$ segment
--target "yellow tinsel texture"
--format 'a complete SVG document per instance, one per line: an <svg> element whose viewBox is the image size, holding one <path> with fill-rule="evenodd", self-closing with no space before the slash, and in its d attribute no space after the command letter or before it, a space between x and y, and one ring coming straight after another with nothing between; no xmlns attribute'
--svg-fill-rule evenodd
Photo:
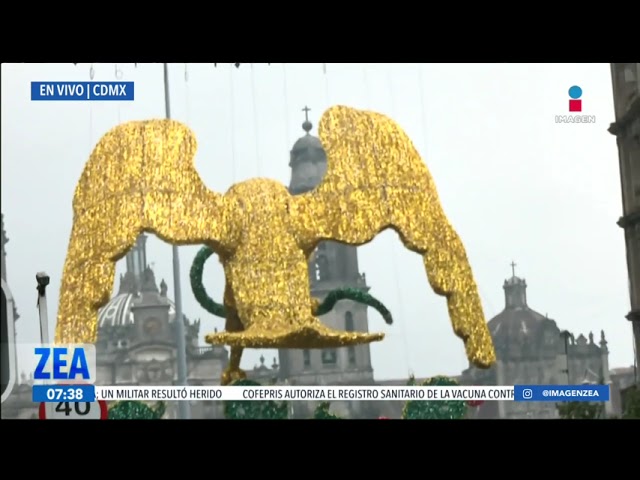
<svg viewBox="0 0 640 480"><path fill-rule="evenodd" d="M220 256L226 276L225 309L227 313L227 332L208 335L207 342L243 348L324 348L360 344L382 339L382 333L345 332L327 328L313 314L315 304L310 294L307 259L320 240L334 240L354 245L369 243L382 229L395 228L407 248L422 255L430 284L435 292L446 297L455 333L464 339L469 359L479 367L488 367L496 358L463 244L444 215L431 176L408 136L391 119L379 114L338 106L326 110L319 125L320 137L328 156L328 170L320 186L305 195L291 196L283 185L269 179L254 179L233 185L224 196L206 189L194 168L195 138L187 127L169 119L127 123L114 128L98 143L82 175L74 199L74 224L63 276L56 339L60 342L95 342L97 309L107 301L113 285L114 263L132 247L139 232L150 231L171 244L205 244Z"/></svg>

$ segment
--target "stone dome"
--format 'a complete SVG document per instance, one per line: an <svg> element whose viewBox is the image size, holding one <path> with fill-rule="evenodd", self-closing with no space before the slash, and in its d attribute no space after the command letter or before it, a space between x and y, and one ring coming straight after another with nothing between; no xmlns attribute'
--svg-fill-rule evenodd
<svg viewBox="0 0 640 480"><path fill-rule="evenodd" d="M518 340L525 340L537 335L543 327L557 327L554 321L539 313L529 308L519 309L512 309L506 308L487 323L492 337L495 343L502 343L506 341L512 342Z"/></svg>
<svg viewBox="0 0 640 480"><path fill-rule="evenodd" d="M154 273L151 267L147 267L138 275L130 271L121 276L119 291L98 313L98 328L124 326L134 323L133 307L168 306L169 321L174 321L176 310L173 301L167 298L167 285L162 279L159 289L156 283Z"/></svg>
<svg viewBox="0 0 640 480"><path fill-rule="evenodd" d="M324 150L321 142L319 138L308 133L300 138L293 144L292 152L301 152L305 150L311 149L315 149Z"/></svg>
<svg viewBox="0 0 640 480"><path fill-rule="evenodd" d="M556 349L560 341L560 330L555 321L528 307L526 291L527 285L525 280L514 275L509 279L505 281L503 287L505 294L505 308L488 322L488 327L496 349L500 356L525 356L539 352L542 347L552 349Z"/></svg>
<svg viewBox="0 0 640 480"><path fill-rule="evenodd" d="M127 292L120 293L112 298L104 307L99 310L98 317L98 328L124 326L134 323L134 316L132 311L132 307L143 304L148 305L147 296L143 293L137 294ZM153 303L157 305L160 302L169 305L169 320L173 321L176 312L174 303L167 298L163 298L158 295L153 298Z"/></svg>

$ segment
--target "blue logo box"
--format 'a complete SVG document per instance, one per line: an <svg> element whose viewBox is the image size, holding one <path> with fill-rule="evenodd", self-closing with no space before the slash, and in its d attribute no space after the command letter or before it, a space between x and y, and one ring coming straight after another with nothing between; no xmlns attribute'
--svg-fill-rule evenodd
<svg viewBox="0 0 640 480"><path fill-rule="evenodd" d="M31 82L31 101L133 101L135 98L135 93L134 82L119 82Z"/></svg>
<svg viewBox="0 0 640 480"><path fill-rule="evenodd" d="M609 385L516 385L514 388L514 400L520 402L603 402L610 401L610 390Z"/></svg>

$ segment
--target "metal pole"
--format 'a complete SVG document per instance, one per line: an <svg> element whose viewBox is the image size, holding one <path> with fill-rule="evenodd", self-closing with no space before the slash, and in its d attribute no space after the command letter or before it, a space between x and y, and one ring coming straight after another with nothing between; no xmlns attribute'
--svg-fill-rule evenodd
<svg viewBox="0 0 640 480"><path fill-rule="evenodd" d="M49 275L43 272L37 272L36 276L38 295L38 312L40 315L40 341L43 345L47 345L49 342L49 313L47 310L47 285L49 285ZM49 413L53 407L53 403L45 403L45 407L47 409L47 416L50 416ZM44 383L46 386L49 382L45 380Z"/></svg>
<svg viewBox="0 0 640 480"><path fill-rule="evenodd" d="M174 292L176 332L177 363L178 385L183 386L187 386L187 368L186 349L184 320L182 308L180 273L180 265L178 247L172 245L173 261L173 272ZM171 118L170 101L169 80L168 63L163 63L164 75L165 112L167 120ZM178 401L179 419L190 419L190 405L188 401Z"/></svg>
<svg viewBox="0 0 640 480"><path fill-rule="evenodd" d="M496 382L498 386L504 386L506 382L505 383L504 367L503 363L499 358L496 363ZM507 415L505 402L501 401L498 401L498 418L503 419L507 418Z"/></svg>
<svg viewBox="0 0 640 480"><path fill-rule="evenodd" d="M565 371L567 378L567 385L571 384L570 370L569 349L569 341L570 335L571 335L569 331L563 331L562 334L564 340L565 354L566 369Z"/></svg>
<svg viewBox="0 0 640 480"><path fill-rule="evenodd" d="M41 342L42 346L49 344L49 337L48 314L46 294L46 288L50 282L50 277L44 272L39 272L36 274L38 297L38 301L37 303L39 311ZM45 403L45 408L47 411L47 418L52 417L53 403ZM44 380L44 385L49 384L49 381Z"/></svg>
<svg viewBox="0 0 640 480"><path fill-rule="evenodd" d="M49 276L44 272L40 272L36 274L38 297L38 304L40 324L41 342L44 345L49 344L48 310L47 308L46 289L50 281Z"/></svg>

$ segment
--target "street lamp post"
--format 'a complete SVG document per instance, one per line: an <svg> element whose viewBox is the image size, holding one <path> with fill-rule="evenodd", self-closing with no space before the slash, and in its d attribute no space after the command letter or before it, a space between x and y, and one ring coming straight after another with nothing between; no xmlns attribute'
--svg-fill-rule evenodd
<svg viewBox="0 0 640 480"><path fill-rule="evenodd" d="M179 386L188 386L187 373L186 344L183 312L182 307L180 272L180 265L178 247L172 245L173 261L173 271L174 293L175 310L177 361L177 378ZM164 75L165 114L167 119L171 119L169 80L168 63L163 63ZM190 405L188 401L178 401L179 419L190 419Z"/></svg>

